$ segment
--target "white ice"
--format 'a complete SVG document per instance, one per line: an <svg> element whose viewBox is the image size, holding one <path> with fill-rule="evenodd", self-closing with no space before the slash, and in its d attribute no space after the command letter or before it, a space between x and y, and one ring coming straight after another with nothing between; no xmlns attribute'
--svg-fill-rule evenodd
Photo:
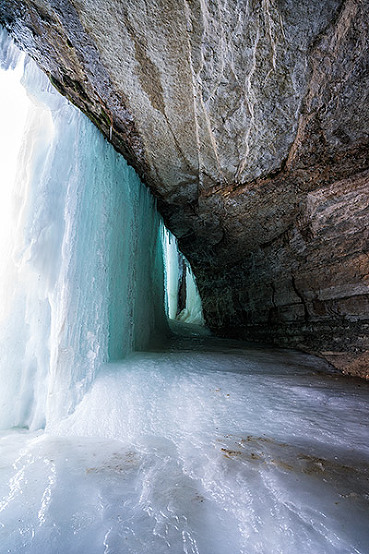
<svg viewBox="0 0 369 554"><path fill-rule="evenodd" d="M0 223L0 381L0 428L22 425L34 429L44 426L47 421L72 411L92 382L102 363L123 357L133 350L144 348L155 334L161 334L166 326L164 306L164 277L162 253L162 223L151 196L131 167L107 142L87 118L53 89L46 76L12 44L4 31L0 31L0 104L6 127L0 130L5 142L1 157L1 200L8 218Z"/></svg>
<svg viewBox="0 0 369 554"><path fill-rule="evenodd" d="M167 552L208 554L241 553L319 554L367 553L369 544L368 511L369 506L368 481L368 389L365 384L330 373L319 360L302 354L280 351L244 350L211 339L189 340L178 350L172 347L163 352L135 354L125 361L106 365L73 414L44 432L30 433L14 430L1 437L2 460L0 472L0 551L21 553L156 554Z"/></svg>
<svg viewBox="0 0 369 554"><path fill-rule="evenodd" d="M163 230L163 241L165 273L166 303L166 311L171 324L175 320L196 325L203 326L204 322L201 299L198 290L195 277L187 260L179 250L177 241L174 235L164 227ZM178 314L178 297L181 275L182 270L186 271L184 278L186 287L185 306ZM182 268L180 270L180 261Z"/></svg>

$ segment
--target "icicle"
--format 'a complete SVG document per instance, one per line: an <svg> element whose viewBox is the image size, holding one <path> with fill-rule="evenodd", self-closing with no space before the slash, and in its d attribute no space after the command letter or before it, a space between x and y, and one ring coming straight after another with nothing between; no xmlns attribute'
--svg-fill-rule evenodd
<svg viewBox="0 0 369 554"><path fill-rule="evenodd" d="M14 214L4 227L2 220L2 267L7 268L1 280L9 286L3 289L1 307L7 307L0 322L0 376L3 384L0 390L0 426L24 425L37 428L73 410L93 381L102 363L124 357L133 350L144 348L154 333L158 333L165 324L162 249L160 234L161 223L150 194L141 184L137 175L106 141L89 120L55 91L45 76L32 61L27 61L22 79L29 94L28 98L19 82L23 70L23 59L5 33L1 32L2 67L14 67L19 81L13 85L22 91L25 104L22 108L13 102L2 106L17 123L6 138L20 152L18 159L12 154L12 168L6 169L9 159L2 163L3 176L8 175L1 187L7 203L6 215ZM3 78L11 78L13 72L2 73ZM10 88L10 80L1 90ZM18 118L20 112L24 113L23 119Z"/></svg>
<svg viewBox="0 0 369 554"><path fill-rule="evenodd" d="M178 249L176 238L165 228L163 230L163 243L165 263L166 285L166 299L167 315L169 319L200 325L204 324L201 299L197 288L196 281L188 262ZM180 299L181 292L183 292L184 298Z"/></svg>

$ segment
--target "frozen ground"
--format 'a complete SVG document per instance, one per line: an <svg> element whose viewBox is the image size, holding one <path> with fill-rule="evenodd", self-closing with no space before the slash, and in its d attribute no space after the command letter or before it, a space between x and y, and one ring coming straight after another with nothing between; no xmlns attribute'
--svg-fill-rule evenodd
<svg viewBox="0 0 369 554"><path fill-rule="evenodd" d="M201 554L274 553L288 554L369 553L368 385L327 372L320 360L294 352L234 348L234 343L216 341L210 338L184 338L165 351L132 355L126 362L105 365L73 414L41 433L15 429L1 434L0 501L0 552L43 554L197 553Z"/></svg>

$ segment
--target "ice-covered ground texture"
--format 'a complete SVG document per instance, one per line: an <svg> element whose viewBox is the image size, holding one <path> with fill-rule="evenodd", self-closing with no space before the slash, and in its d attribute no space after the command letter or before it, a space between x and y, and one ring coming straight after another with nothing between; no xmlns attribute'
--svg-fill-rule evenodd
<svg viewBox="0 0 369 554"><path fill-rule="evenodd" d="M0 552L51 553L123 553L197 553L201 554L248 553L314 554L365 553L369 551L368 386L326 371L319 360L302 354L280 351L234 349L205 338L201 350L187 338L187 347L162 352L133 354L126 361L106 364L73 414L42 432L31 433L16 429L1 436L0 501Z"/></svg>

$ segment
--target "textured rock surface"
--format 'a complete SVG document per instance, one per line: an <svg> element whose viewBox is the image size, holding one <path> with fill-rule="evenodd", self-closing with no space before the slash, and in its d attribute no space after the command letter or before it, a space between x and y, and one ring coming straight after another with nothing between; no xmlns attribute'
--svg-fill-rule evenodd
<svg viewBox="0 0 369 554"><path fill-rule="evenodd" d="M271 342L322 353L340 369L362 375L368 374L369 311L368 254L368 206L369 60L369 0L263 0L259 1L115 0L9 0L0 4L0 20L48 73L56 86L86 113L135 167L158 198L158 205L196 272L208 323L220 333Z"/></svg>
<svg viewBox="0 0 369 554"><path fill-rule="evenodd" d="M298 220L271 241L267 241L240 263L215 273L212 278L206 275L205 309L211 312L211 320L218 322L224 334L234 334L233 325L242 326L247 337L259 340L275 340L278 344L288 346L294 345L305 350L319 352L340 369L363 376L368 375L368 356L363 354L369 350L369 332L368 317L369 307L368 242L369 173L365 172L358 177L335 182L303 195L300 200ZM229 281L234 285L231 289L228 285ZM228 291L228 296L220 291ZM225 321L224 312L229 317Z"/></svg>

